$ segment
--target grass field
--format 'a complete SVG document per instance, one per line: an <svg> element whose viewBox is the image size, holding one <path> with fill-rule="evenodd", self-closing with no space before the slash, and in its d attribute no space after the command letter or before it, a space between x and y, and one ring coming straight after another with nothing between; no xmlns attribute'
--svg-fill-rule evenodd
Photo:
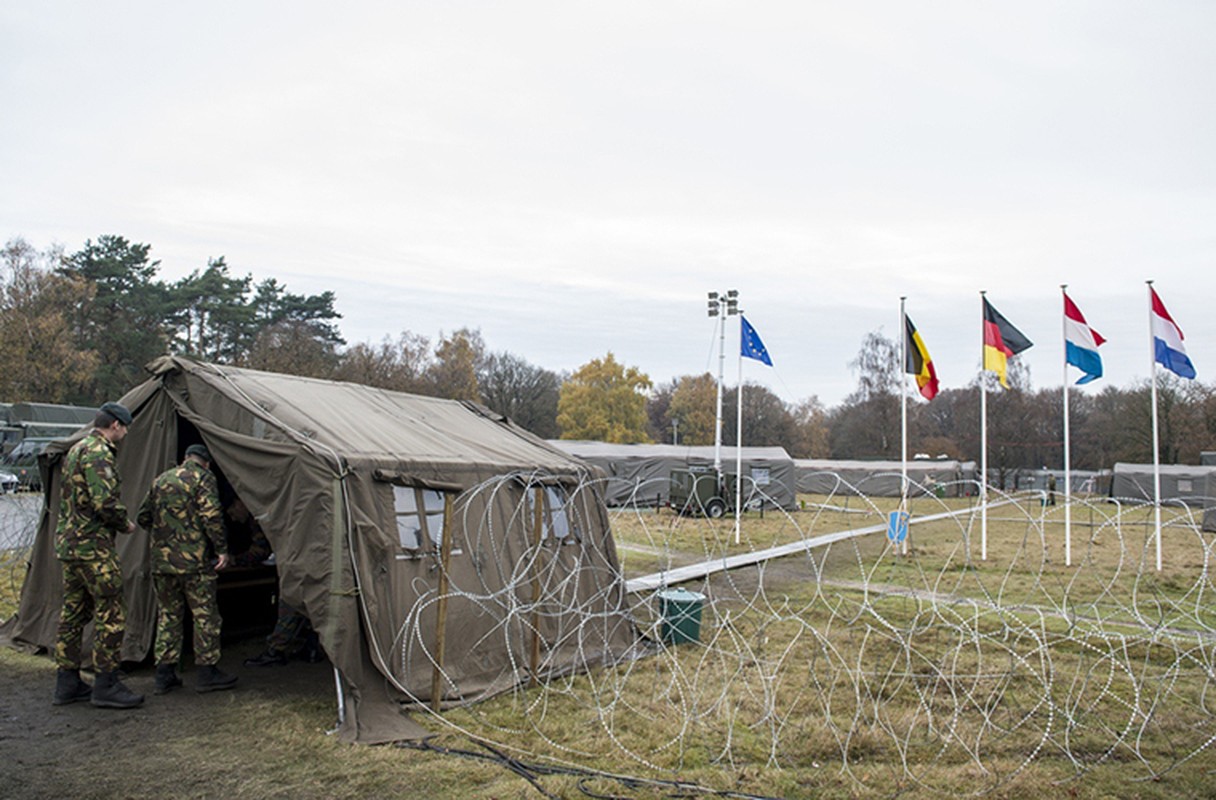
<svg viewBox="0 0 1216 800"><path fill-rule="evenodd" d="M709 797L708 789L737 796L798 797L942 796L1207 798L1216 795L1216 698L1216 630L1210 569L1212 541L1181 508L1165 510L1162 571L1156 571L1151 511L1099 503L1072 508L1072 565L1064 564L1063 507L1043 507L1032 497L990 510L985 560L973 501L925 499L912 502L913 519L955 510L959 517L911 526L909 554L896 555L881 532L700 581L689 586L706 596L698 643L656 648L637 660L527 688L437 718L420 712L417 721L440 734L434 744L469 752L462 756L388 748L344 747L320 732L332 725L333 702L323 673L304 673L300 686L259 685L255 675L221 704L200 704L208 723L186 740L160 742L151 761L123 758L132 786L151 787L157 796L210 796L201 787L241 797L363 797L410 793L433 797ZM613 527L626 577L798 541L802 538L884 524L895 501L806 496L803 511L744 515L736 545L734 521L675 517L666 510L614 511ZM3 650L0 671L49 691L52 669L46 660ZM644 633L655 635L659 621L653 597L633 597L633 613ZM477 741L522 760L515 771L481 759L491 751ZM698 785L702 790L616 780L595 772ZM183 792L165 777L188 766L198 775ZM0 579L0 615L12 608L11 581ZM241 764L241 779L213 764Z"/></svg>

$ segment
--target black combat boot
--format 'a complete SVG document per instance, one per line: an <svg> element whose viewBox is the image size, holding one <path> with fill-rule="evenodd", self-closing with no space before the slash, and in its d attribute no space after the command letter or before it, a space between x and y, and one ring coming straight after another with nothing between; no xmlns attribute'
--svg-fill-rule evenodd
<svg viewBox="0 0 1216 800"><path fill-rule="evenodd" d="M92 692L91 703L94 707L123 709L137 707L143 703L144 695L138 695L129 690L121 681L117 670L97 673Z"/></svg>
<svg viewBox="0 0 1216 800"><path fill-rule="evenodd" d="M227 674L218 669L216 665L203 665L198 667L197 674L196 691L201 693L233 688L238 679L237 676Z"/></svg>
<svg viewBox="0 0 1216 800"><path fill-rule="evenodd" d="M154 694L160 695L165 694L175 688L183 685L180 678L176 673L174 664L161 664L157 666L155 679Z"/></svg>
<svg viewBox="0 0 1216 800"><path fill-rule="evenodd" d="M324 659L325 655L319 641L319 635L314 631L309 631L306 637L305 646L303 652L305 661L309 663L318 663Z"/></svg>
<svg viewBox="0 0 1216 800"><path fill-rule="evenodd" d="M287 664L287 657L285 653L269 647L267 650L257 656L245 660L243 665L253 667L276 666L281 666Z"/></svg>
<svg viewBox="0 0 1216 800"><path fill-rule="evenodd" d="M60 668L57 672L57 678L54 696L53 705L64 705L89 699L92 693L92 687L81 679L78 669L66 669Z"/></svg>

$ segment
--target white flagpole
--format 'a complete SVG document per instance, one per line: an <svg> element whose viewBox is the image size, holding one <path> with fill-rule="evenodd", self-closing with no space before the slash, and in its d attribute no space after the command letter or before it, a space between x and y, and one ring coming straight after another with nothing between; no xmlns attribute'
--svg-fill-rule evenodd
<svg viewBox="0 0 1216 800"><path fill-rule="evenodd" d="M1157 365L1153 332L1152 279L1146 282L1149 289L1149 332L1151 372L1152 440L1154 487L1154 501L1156 556L1156 570L1161 571L1162 565L1161 494L1160 490L1159 435L1157 386Z"/></svg>
<svg viewBox="0 0 1216 800"><path fill-rule="evenodd" d="M722 417L723 403L724 361L725 356L724 349L725 340L726 308L724 304L719 304L719 320L718 318L720 339L719 354L719 367L717 379L714 461L714 467L716 475L716 480L721 481L722 477L722 469L721 454L723 421Z"/></svg>
<svg viewBox="0 0 1216 800"><path fill-rule="evenodd" d="M743 346L743 322L742 309L739 313L740 323L740 334L738 353L737 425L736 446L736 491L735 514L735 545L741 544L741 528L740 524L741 512L741 499L743 478L742 473L742 448L743 444L742 431L743 409L743 387L742 368L743 358L742 354Z"/></svg>
<svg viewBox="0 0 1216 800"><path fill-rule="evenodd" d="M906 297L900 296L900 363L899 367L901 378L900 382L901 396L901 508L907 503L908 489L908 437L907 414L907 321L905 305Z"/></svg>
<svg viewBox="0 0 1216 800"><path fill-rule="evenodd" d="M1071 566L1071 510L1070 506L1071 496L1070 435L1069 376L1067 358L1067 314L1062 314L1064 356L1063 371L1063 451L1064 473L1065 546L1065 566ZM1066 285L1061 285L1063 299L1067 297Z"/></svg>
<svg viewBox="0 0 1216 800"><path fill-rule="evenodd" d="M901 499L899 512L907 512L909 483L908 476L908 447L907 388L908 380L907 369L908 347L907 336L907 321L905 304L906 296L900 296L900 328L901 354L899 368L900 375L901 415ZM901 549L906 556L908 546L907 537L905 537Z"/></svg>
<svg viewBox="0 0 1216 800"><path fill-rule="evenodd" d="M980 483L981 525L981 560L987 560L987 522L988 485L987 478L988 467L987 440L987 406L986 373L984 367L984 321L982 304L981 309L981 367L979 380L981 397L981 460ZM982 303L986 295L986 291L980 291Z"/></svg>

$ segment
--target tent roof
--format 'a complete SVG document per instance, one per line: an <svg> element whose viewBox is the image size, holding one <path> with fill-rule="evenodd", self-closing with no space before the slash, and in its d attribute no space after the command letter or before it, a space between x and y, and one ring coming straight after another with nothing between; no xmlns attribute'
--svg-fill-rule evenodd
<svg viewBox="0 0 1216 800"><path fill-rule="evenodd" d="M1216 466L1164 464L1159 466L1161 475L1186 476L1204 476L1216 473ZM1114 474L1153 474L1153 464L1145 464L1118 462L1114 465Z"/></svg>
<svg viewBox="0 0 1216 800"><path fill-rule="evenodd" d="M714 457L714 446L691 446L660 444L619 444L581 440L560 440L549 440L550 444L569 454L582 458L610 458L615 459L638 458L673 458L681 461L692 458L700 458L712 461ZM741 451L745 459L767 459L775 461L792 461L784 447L750 447L744 446ZM736 448L732 446L722 446L721 451L723 461L733 461L736 457Z"/></svg>
<svg viewBox="0 0 1216 800"><path fill-rule="evenodd" d="M281 432L279 437L264 429L259 438L287 438L337 453L350 461L401 463L405 453L410 463L479 465L502 469L541 467L565 472L580 466L569 457L484 407L475 404L379 389L357 384L284 375L202 363L166 355L149 366L158 375L178 370L192 375L245 408L266 427ZM257 422L250 434L259 437Z"/></svg>
<svg viewBox="0 0 1216 800"><path fill-rule="evenodd" d="M795 466L802 469L830 471L847 470L860 470L874 473L893 472L900 472L903 464L899 461L869 460L803 459L795 459ZM909 460L908 470L951 470L962 467L957 460L922 460Z"/></svg>

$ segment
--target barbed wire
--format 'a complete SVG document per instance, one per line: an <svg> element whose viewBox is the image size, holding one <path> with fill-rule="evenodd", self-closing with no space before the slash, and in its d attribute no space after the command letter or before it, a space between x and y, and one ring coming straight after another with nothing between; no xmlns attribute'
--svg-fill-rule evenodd
<svg viewBox="0 0 1216 800"><path fill-rule="evenodd" d="M495 686L509 691L497 701L431 716L436 723L481 742L556 764L585 767L615 756L657 776L707 771L836 769L861 791L888 794L911 787L957 795L960 769L977 797L994 792L1037 763L1050 760L1057 781L1077 780L1112 763L1127 780L1153 781L1182 768L1212 770L1216 728L1216 590L1212 576L1214 538L1192 506L1171 502L1161 509L1166 569L1155 570L1152 505L1132 499L1074 497L1070 507L1049 504L1047 494L990 492L988 560L979 558L977 498L945 498L973 485L911 483L909 553L873 528L886 522L899 499L867 495L864 486L839 479L835 490L798 510L784 509L760 487L749 487L766 512L743 515L744 543L735 545L733 521L680 515L639 502L607 512L623 564L595 544L605 487L593 479L564 487L567 538L529 545L536 510L525 487L541 485L546 476L522 472L486 482L461 495L456 528L475 570L452 573L447 597L475 607L491 623L477 629L507 652L509 664ZM654 591L627 593L621 581L702 562L719 564L744 552L758 555L751 566L708 572L685 586L704 598L697 631L685 644L664 640L672 625ZM432 581L420 582L414 604L399 611L391 668L404 672L421 661L441 668L446 696L474 695L432 652L438 594ZM0 497L0 578L19 587L38 516L37 496ZM547 667L543 683L529 686L525 641L540 636ZM602 667L605 646L622 623L637 630L636 644ZM771 548L843 532L857 534L778 558L762 557ZM1063 514L1072 514L1074 564L1063 564ZM650 502L666 486L642 482L632 496ZM422 696L417 710L433 713Z"/></svg>
<svg viewBox="0 0 1216 800"><path fill-rule="evenodd" d="M525 500L505 526L465 519L464 526L495 554L494 578L476 587L452 585L451 596L473 599L500 621L499 630L536 634L535 613L551 613L565 625L562 642L579 646L604 640L590 629L611 615L628 615L649 644L610 668L553 676L540 688L516 680L510 716L495 705L471 707L471 724L435 717L466 735L512 748L527 738L532 756L583 765L613 750L645 770L667 775L694 767L794 769L831 764L866 787L875 763L885 765L892 785L958 793L957 768L971 769L975 796L991 793L1046 756L1069 767L1062 779L1077 779L1113 760L1134 780L1153 780L1196 760L1216 742L1216 613L1212 606L1212 537L1203 533L1194 509L1177 503L1164 508L1163 533L1172 561L1160 576L1151 565L1152 528L1143 502L1075 497L1070 509L1081 536L1074 565L1062 564L1063 506L1048 505L1046 493L1007 494L990 490L993 556L979 559L977 500L941 498L959 487L913 484L914 546L906 557L880 533L869 533L739 570L714 572L690 585L705 598L698 642L663 647L663 620L653 592L624 596L618 606L606 606L604 594L578 607L567 589L579 571L545 572L543 610L523 590L539 565L536 547L507 560L506 536L529 519ZM738 554L732 524L662 512L642 503L610 512L628 577L698 562L718 562ZM757 514L744 516L745 551L884 522L894 503L840 479L837 490L805 509L768 511L769 527L757 535ZM397 641L425 651L433 626L432 595L407 617ZM648 503L666 487L641 482L632 495ZM914 529L916 518L954 512L922 534ZM603 487L591 480L571 490L571 497L601 495ZM582 551L583 567L601 569L593 553ZM777 502L757 488L754 496L770 508ZM504 492L497 480L473 492ZM578 721L579 736L570 736L571 714ZM527 671L518 659L511 667L517 677ZM573 659L592 665L599 652Z"/></svg>

